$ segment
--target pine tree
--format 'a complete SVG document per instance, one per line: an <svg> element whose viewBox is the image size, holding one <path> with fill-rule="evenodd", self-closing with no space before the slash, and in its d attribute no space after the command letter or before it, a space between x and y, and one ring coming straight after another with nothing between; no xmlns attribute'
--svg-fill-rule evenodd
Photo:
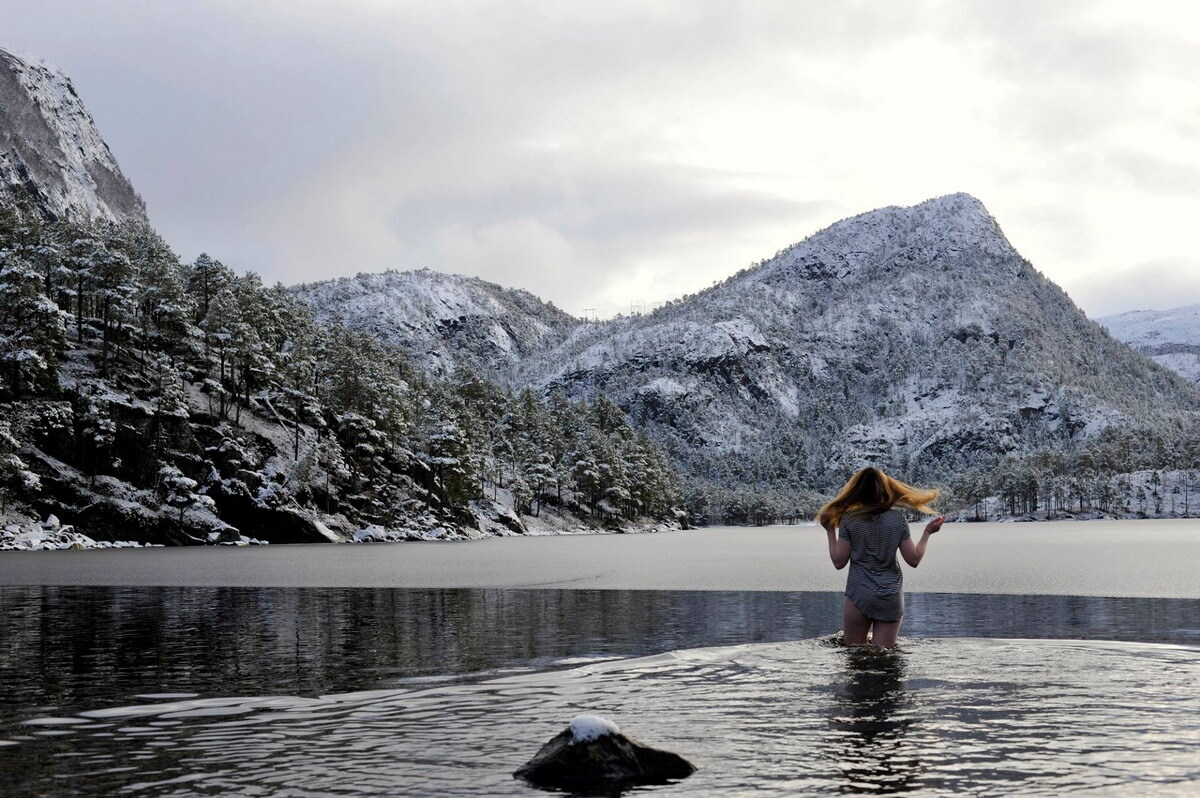
<svg viewBox="0 0 1200 798"><path fill-rule="evenodd" d="M76 460L90 477L93 484L99 471L119 468L120 464L113 451L117 428L110 409L110 400L102 386L92 383L84 383L78 390L75 407L75 437L78 452Z"/></svg>
<svg viewBox="0 0 1200 798"><path fill-rule="evenodd" d="M19 455L20 443L13 434L10 423L6 421L0 421L0 512L6 511L9 503L15 500L25 502L32 500L41 489L41 481L37 474L31 471Z"/></svg>
<svg viewBox="0 0 1200 798"><path fill-rule="evenodd" d="M200 326L209 313L212 303L221 291L227 288L234 278L232 272L219 261L213 259L206 253L201 253L193 263L186 276L187 293L195 298L193 322Z"/></svg>
<svg viewBox="0 0 1200 798"><path fill-rule="evenodd" d="M58 364L66 349L66 339L63 320L56 304L45 295L43 278L30 263L11 250L0 249L0 362L4 372L3 389L10 399L18 399L28 394L45 395L57 389Z"/></svg>
<svg viewBox="0 0 1200 798"><path fill-rule="evenodd" d="M117 354L127 338L126 324L133 318L136 306L134 301L133 266L127 254L115 246L118 242L111 239L93 251L89 268L90 284L98 312L101 330L100 375L108 376L112 354Z"/></svg>
<svg viewBox="0 0 1200 798"><path fill-rule="evenodd" d="M146 362L150 352L162 352L173 360L183 356L183 346L194 315L193 301L186 291L185 276L177 257L162 238L147 227L136 229L130 245L137 274L136 305L142 352L142 363Z"/></svg>
<svg viewBox="0 0 1200 798"><path fill-rule="evenodd" d="M187 477L175 466L164 464L159 470L159 490L164 503L179 511L179 523L183 524L187 511L199 512L213 508L216 504L211 497L198 492L198 482Z"/></svg>

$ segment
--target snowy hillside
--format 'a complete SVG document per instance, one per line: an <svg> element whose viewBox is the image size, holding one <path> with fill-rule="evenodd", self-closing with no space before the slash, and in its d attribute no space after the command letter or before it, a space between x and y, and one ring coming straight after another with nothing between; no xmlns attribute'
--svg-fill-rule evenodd
<svg viewBox="0 0 1200 798"><path fill-rule="evenodd" d="M522 292L504 292L481 281L427 272L370 276L297 288L324 318L340 312L349 325L403 345L426 370L441 375L466 364L511 384L579 398L610 397L670 452L696 486L708 485L717 492L747 490L787 497L807 489L829 490L856 467L873 462L918 480L943 480L966 473L986 482L1003 461L1052 463L1057 474L1106 456L1121 435L1137 433L1143 440L1194 420L1200 391L1109 336L1015 251L985 207L971 195L953 194L906 208L889 207L846 219L699 294L682 298L650 314L597 323L576 321ZM706 501L700 487L692 505Z"/></svg>
<svg viewBox="0 0 1200 798"><path fill-rule="evenodd" d="M1014 250L981 202L959 193L906 208L887 208L844 220L715 287L673 303L648 316L578 327L565 342L522 363L518 381L579 396L608 394L670 449L695 479L718 485L792 485L829 489L862 463L877 463L918 479L938 479L1046 450L1075 451L1107 429L1152 425L1200 407L1200 393L1110 337Z"/></svg>
<svg viewBox="0 0 1200 798"><path fill-rule="evenodd" d="M464 367L492 376L505 376L528 355L558 344L579 321L525 291L507 289L475 278L444 274L424 269L410 272L388 272L296 286L294 293L309 303L320 320L339 319L353 330L371 333L388 342L404 347L416 364L432 375L444 376Z"/></svg>
<svg viewBox="0 0 1200 798"><path fill-rule="evenodd" d="M40 212L54 220L71 214L72 218L117 221L146 221L144 202L127 181L68 77L62 71L42 60L0 48L0 197L29 198Z"/></svg>
<svg viewBox="0 0 1200 798"><path fill-rule="evenodd" d="M0 206L0 548L69 548L124 541L173 544L277 542L382 541L678 527L678 478L662 450L632 428L621 410L605 399L591 403L542 400L529 390L515 394L478 376L455 375L453 382L429 378L371 336L317 321L306 304L284 289L264 286L255 274L239 275L205 255L185 265L146 224L113 225L47 224L38 214Z"/></svg>
<svg viewBox="0 0 1200 798"><path fill-rule="evenodd" d="M1146 310L1135 311L1104 317L1097 320L1116 338L1127 343L1160 364L1176 372L1193 383L1200 383L1200 304L1161 311Z"/></svg>

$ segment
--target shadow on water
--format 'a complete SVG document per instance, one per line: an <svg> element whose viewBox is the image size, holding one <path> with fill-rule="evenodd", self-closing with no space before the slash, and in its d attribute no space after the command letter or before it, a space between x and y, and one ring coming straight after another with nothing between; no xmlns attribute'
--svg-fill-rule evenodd
<svg viewBox="0 0 1200 798"><path fill-rule="evenodd" d="M835 689L830 724L840 742L834 759L845 780L839 785L839 792L855 794L896 793L917 789L921 766L912 754L913 746L906 744L906 731L914 721L909 711L911 700L905 685L907 663L903 651L863 646L847 647L844 653L845 667L839 686Z"/></svg>

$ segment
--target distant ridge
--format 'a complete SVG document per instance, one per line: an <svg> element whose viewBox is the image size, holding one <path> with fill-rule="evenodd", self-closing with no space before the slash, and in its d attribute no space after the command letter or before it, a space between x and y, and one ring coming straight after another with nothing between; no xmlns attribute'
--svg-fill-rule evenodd
<svg viewBox="0 0 1200 798"><path fill-rule="evenodd" d="M432 375L445 376L463 368L506 380L518 364L533 353L557 345L580 321L524 290L508 289L480 279L422 269L408 272L391 271L300 285L291 289L313 307L318 319L327 320L337 318L350 327L403 347L416 364Z"/></svg>
<svg viewBox="0 0 1200 798"><path fill-rule="evenodd" d="M1096 319L1116 338L1123 341L1160 364L1171 369L1193 383L1200 383L1200 304L1165 310L1137 310Z"/></svg>

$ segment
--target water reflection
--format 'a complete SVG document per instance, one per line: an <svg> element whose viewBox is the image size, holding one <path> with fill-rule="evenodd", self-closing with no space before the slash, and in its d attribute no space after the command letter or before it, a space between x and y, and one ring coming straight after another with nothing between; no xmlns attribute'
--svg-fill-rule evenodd
<svg viewBox="0 0 1200 798"><path fill-rule="evenodd" d="M906 664L905 655L899 650L856 646L845 649L845 667L842 684L836 689L831 724L842 744L838 746L837 765L846 779L838 791L845 793L887 793L906 792L916 788L921 769L912 746L906 739L906 731L913 721L910 709L911 700L905 688Z"/></svg>
<svg viewBox="0 0 1200 798"><path fill-rule="evenodd" d="M637 656L675 649L816 638L837 631L842 597L835 593L673 591L474 590L0 587L0 730L31 706L70 708L126 703L141 693L255 694L261 692L312 695L388 686L405 679L479 678L506 672L561 667L589 659ZM1077 638L1186 643L1200 643L1200 600L937 594L910 595L904 638L942 637Z"/></svg>

